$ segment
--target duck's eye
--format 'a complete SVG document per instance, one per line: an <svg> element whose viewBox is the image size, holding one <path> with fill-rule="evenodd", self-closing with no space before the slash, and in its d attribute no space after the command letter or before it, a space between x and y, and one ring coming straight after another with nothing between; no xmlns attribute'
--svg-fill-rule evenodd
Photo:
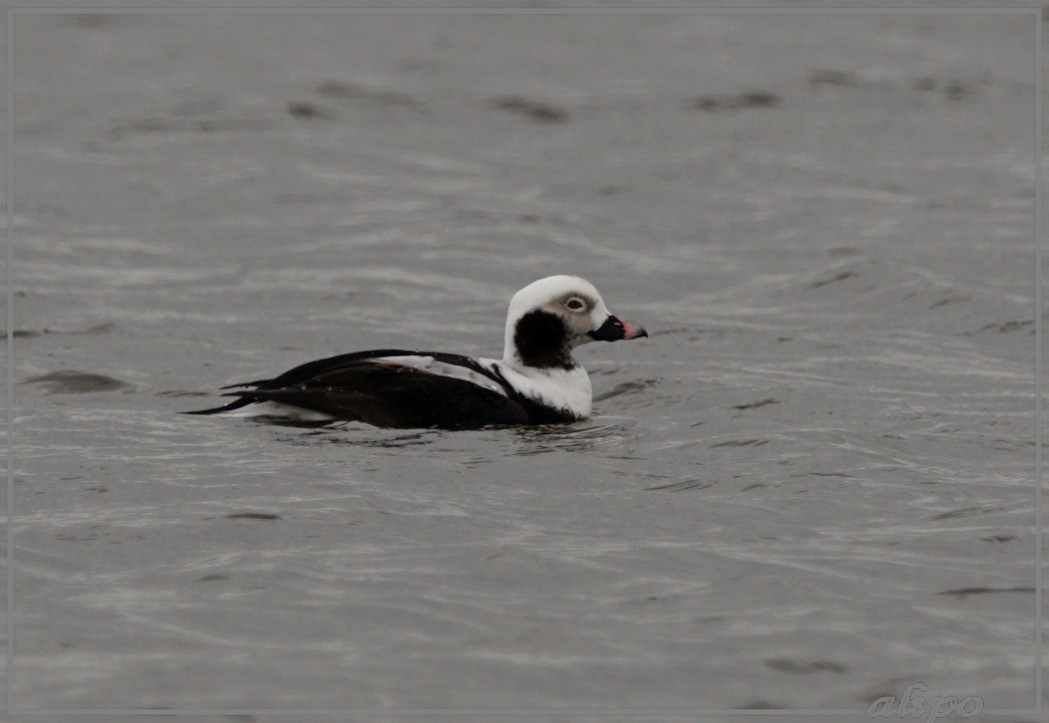
<svg viewBox="0 0 1049 723"><path fill-rule="evenodd" d="M585 301L578 297L572 297L563 302L566 308L573 311L580 311L586 308L586 304Z"/></svg>

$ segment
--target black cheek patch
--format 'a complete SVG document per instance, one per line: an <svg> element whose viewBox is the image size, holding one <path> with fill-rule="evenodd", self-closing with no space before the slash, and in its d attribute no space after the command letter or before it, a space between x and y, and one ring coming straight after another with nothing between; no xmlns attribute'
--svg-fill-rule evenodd
<svg viewBox="0 0 1049 723"><path fill-rule="evenodd" d="M514 334L514 343L521 359L526 365L541 368L557 367L569 370L575 367L575 363L570 354L567 331L563 321L558 317L545 311L535 310L524 315L516 324Z"/></svg>

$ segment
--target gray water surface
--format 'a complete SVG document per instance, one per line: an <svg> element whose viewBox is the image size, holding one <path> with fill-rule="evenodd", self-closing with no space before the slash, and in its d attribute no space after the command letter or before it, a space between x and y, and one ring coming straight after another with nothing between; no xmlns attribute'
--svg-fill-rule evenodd
<svg viewBox="0 0 1049 723"><path fill-rule="evenodd" d="M1033 27L1026 16L50 16L16 18L16 211L14 701L21 708L863 708L918 681L938 695L979 696L988 710L1034 705L1033 364ZM220 385L270 376L310 359L371 347L409 347L497 357L509 295L549 273L579 273L599 287L612 311L649 329L650 339L580 349L596 393L594 418L564 427L467 431L383 430L346 422L319 428L179 414L214 403Z"/></svg>

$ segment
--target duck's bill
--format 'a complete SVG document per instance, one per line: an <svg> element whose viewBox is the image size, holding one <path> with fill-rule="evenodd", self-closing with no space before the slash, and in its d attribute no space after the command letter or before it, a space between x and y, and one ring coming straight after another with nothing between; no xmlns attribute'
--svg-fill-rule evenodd
<svg viewBox="0 0 1049 723"><path fill-rule="evenodd" d="M614 316L609 316L599 328L588 333L590 337L596 340L608 341L627 340L649 336L644 328L630 324L621 320Z"/></svg>

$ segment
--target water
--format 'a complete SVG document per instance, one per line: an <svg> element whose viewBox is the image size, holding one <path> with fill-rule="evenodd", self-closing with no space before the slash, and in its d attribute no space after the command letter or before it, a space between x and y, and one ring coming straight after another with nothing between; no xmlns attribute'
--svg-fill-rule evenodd
<svg viewBox="0 0 1049 723"><path fill-rule="evenodd" d="M15 657L14 704L27 708L863 708L920 681L936 695L979 696L987 709L1033 706L1033 30L1026 16L884 16L861 17L19 16L16 21ZM597 284L612 311L649 329L651 339L579 350L595 386L595 417L566 427L461 432L381 430L345 422L320 428L178 414L213 403L220 385L273 375L307 360L368 347L418 347L497 357L509 295L548 273L577 273Z"/></svg>

